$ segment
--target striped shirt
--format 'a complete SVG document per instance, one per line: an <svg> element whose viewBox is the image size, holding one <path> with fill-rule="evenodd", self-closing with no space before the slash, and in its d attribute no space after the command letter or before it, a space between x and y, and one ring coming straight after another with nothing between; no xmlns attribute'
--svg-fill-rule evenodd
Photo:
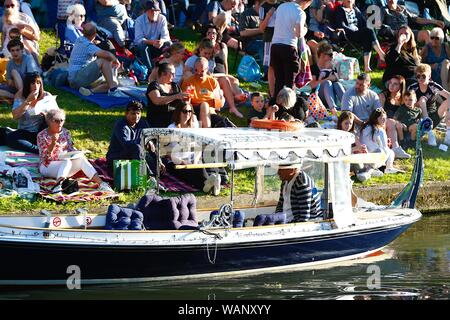
<svg viewBox="0 0 450 320"><path fill-rule="evenodd" d="M303 171L302 171L294 178L295 180L290 191L290 208L293 216L289 216L287 212L287 222L298 222L311 220L323 216L323 212L320 206L320 196L317 190L313 179ZM276 212L284 212L284 194L286 186L290 182L283 181L281 185L280 197L276 208Z"/></svg>

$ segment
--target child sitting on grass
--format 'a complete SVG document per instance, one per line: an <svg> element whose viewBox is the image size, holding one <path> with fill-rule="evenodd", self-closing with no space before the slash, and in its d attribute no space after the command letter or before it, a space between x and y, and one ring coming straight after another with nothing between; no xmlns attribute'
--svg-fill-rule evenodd
<svg viewBox="0 0 450 320"><path fill-rule="evenodd" d="M403 172L401 170L394 168L393 164L395 157L394 151L389 148L387 140L387 136L386 132L384 128L386 123L387 118L386 113L383 108L376 108L371 114L367 122L365 122L361 129L361 136L360 140L362 144L365 144L369 152L378 152L385 153L387 157L385 164L386 167L384 173L387 174Z"/></svg>
<svg viewBox="0 0 450 320"><path fill-rule="evenodd" d="M450 107L450 92L446 91L438 84L431 80L431 73L432 71L430 65L426 64L420 64L415 70L417 82L409 86L407 90L414 90L417 97L417 106L421 109L423 118L429 117L433 122L433 129L445 118L448 118L447 114ZM437 146L436 138L432 129L428 133L428 144L431 146ZM450 135L450 128L447 127L447 135Z"/></svg>
<svg viewBox="0 0 450 320"><path fill-rule="evenodd" d="M410 133L410 137L411 141L416 141L417 125L422 115L421 109L415 106L417 99L415 91L410 90L405 92L403 99L403 103L397 110L394 115L394 119L398 121L402 125L397 128L398 139L400 144L406 147L410 147L414 146L410 144L406 145L406 141L404 141L404 131L408 131Z"/></svg>
<svg viewBox="0 0 450 320"><path fill-rule="evenodd" d="M248 124L250 124L252 120L257 119L263 119L267 118L267 110L265 106L264 95L260 92L254 92L250 95L251 101L251 105L252 107L249 112L248 117Z"/></svg>

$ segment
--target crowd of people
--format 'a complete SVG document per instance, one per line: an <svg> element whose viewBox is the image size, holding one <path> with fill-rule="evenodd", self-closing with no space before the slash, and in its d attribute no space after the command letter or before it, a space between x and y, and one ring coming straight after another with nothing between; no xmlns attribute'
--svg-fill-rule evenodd
<svg viewBox="0 0 450 320"><path fill-rule="evenodd" d="M129 97L120 87L117 75L127 67L117 52L128 49L148 70L147 103L132 102L126 106L125 118L112 125L113 131L107 157L109 166L115 159L145 159L145 152L139 144L142 129L152 127L204 128L233 125L221 112L225 107L238 118L244 117L237 107L248 99L252 105L247 120L258 119L305 121L309 115L303 99L296 94L296 77L306 69L300 57L307 55L311 71L310 88L316 90L325 107L338 119L338 129L354 132L356 140L354 152L386 152L387 159L383 166L384 174L402 172L394 166L394 159L411 158L406 150L416 138L417 124L421 118L431 117L434 128L444 121L447 127L444 143L450 145L449 85L450 50L446 41L447 23L438 17L433 18L411 12L398 0L388 0L381 8L381 20L377 30L369 27L364 1L306 0L285 1L273 0L199 0L195 2L195 10L189 10L189 0L178 1L178 10L170 10L164 0L99 0L95 1L59 0L58 5L58 32L66 54L70 56L67 69L67 84L85 96L101 93L114 97ZM39 53L40 30L31 13L19 0L5 0L2 21L2 55L9 59L6 70L6 83L0 86L0 96L13 100L12 115L18 122L17 130L7 130L6 143L12 148L40 154L42 174L61 180L80 168L102 188L108 188L84 161L59 160L57 152L74 150L70 135L62 126L65 120L64 111L51 111L35 114L32 109L49 93L44 92ZM253 55L262 67L268 86L267 99L262 92L248 93L241 89L239 80L229 73L228 59L229 48ZM337 48L349 41L363 53L364 73L359 74L354 85L345 90L333 61ZM203 35L192 55L187 60L185 46L171 36L171 28L176 27L195 26ZM185 178L208 191L221 180L218 172L192 171ZM385 64L382 82L383 90L379 95L370 89L374 51L379 62ZM355 168L358 179L362 181L383 173L378 167ZM432 130L428 135L428 144L438 145ZM149 143L147 152L155 147Z"/></svg>

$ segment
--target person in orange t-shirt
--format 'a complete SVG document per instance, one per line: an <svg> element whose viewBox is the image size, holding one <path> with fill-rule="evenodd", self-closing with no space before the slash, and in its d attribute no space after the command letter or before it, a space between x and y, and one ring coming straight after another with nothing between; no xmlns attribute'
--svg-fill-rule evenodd
<svg viewBox="0 0 450 320"><path fill-rule="evenodd" d="M191 100L195 113L199 116L202 127L205 128L211 127L211 114L216 114L216 109L219 110L223 107L225 100L224 98L218 82L214 77L208 75L208 59L201 57L195 62L194 71L194 75L184 80L182 84L182 91L190 93Z"/></svg>

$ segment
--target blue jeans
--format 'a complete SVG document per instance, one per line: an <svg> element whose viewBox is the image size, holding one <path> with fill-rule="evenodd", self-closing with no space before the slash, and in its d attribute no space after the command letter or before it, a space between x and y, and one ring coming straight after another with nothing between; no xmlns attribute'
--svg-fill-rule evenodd
<svg viewBox="0 0 450 320"><path fill-rule="evenodd" d="M136 46L137 55L141 60L147 67L149 72L150 73L153 67L153 65L152 60L161 55L163 50L167 47L170 46L170 42L165 42L161 48L157 48L151 45L147 45L146 43L142 42L140 44Z"/></svg>
<svg viewBox="0 0 450 320"><path fill-rule="evenodd" d="M36 154L39 154L39 149L37 145L37 136L38 132L32 132L21 129L17 130L9 133L6 138L6 142L9 147L14 149L23 151Z"/></svg>

